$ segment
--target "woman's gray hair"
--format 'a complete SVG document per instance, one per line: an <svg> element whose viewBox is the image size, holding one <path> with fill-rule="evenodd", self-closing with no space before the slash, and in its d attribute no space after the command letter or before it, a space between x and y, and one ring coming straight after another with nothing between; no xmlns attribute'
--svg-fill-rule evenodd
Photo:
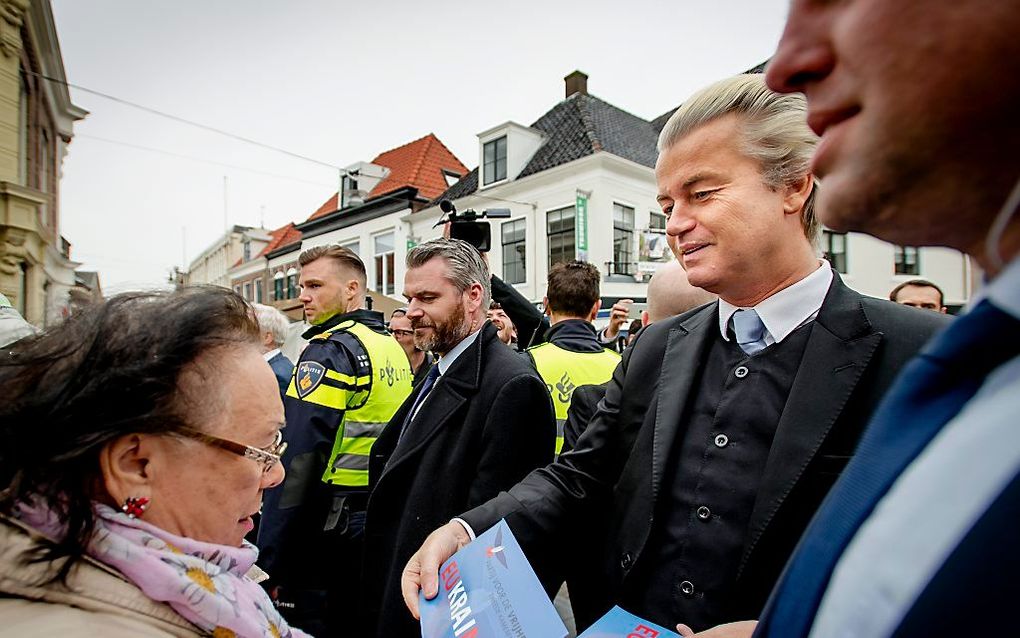
<svg viewBox="0 0 1020 638"><path fill-rule="evenodd" d="M474 283L480 284L483 290L481 309L488 310L491 297L491 284L489 270L477 249L467 242L457 239L436 238L425 242L415 247L407 254L406 265L408 269L421 267L436 257L443 258L448 266L447 278L462 294Z"/></svg>
<svg viewBox="0 0 1020 638"><path fill-rule="evenodd" d="M731 113L743 115L743 153L760 163L765 183L772 189L793 183L810 173L810 163L818 138L807 125L807 103L802 94L780 94L768 89L762 74L743 74L717 82L701 90L684 103L668 120L659 136L658 149L661 154L699 127ZM818 235L819 225L814 213L814 203L820 185L816 179L812 192L805 203L802 219L802 227L807 238L814 244Z"/></svg>
<svg viewBox="0 0 1020 638"><path fill-rule="evenodd" d="M276 345L282 347L289 333L290 320L281 311L273 307L262 304L254 303L253 306L260 329L263 333L268 332L272 333Z"/></svg>

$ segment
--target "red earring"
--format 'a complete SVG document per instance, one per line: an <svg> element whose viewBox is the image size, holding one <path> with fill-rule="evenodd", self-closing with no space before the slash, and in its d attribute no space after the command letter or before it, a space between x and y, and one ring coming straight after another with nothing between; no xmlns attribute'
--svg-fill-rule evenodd
<svg viewBox="0 0 1020 638"><path fill-rule="evenodd" d="M128 497L125 501L121 508L123 512L127 514L129 518L140 518L144 513L148 507L150 500L148 497Z"/></svg>

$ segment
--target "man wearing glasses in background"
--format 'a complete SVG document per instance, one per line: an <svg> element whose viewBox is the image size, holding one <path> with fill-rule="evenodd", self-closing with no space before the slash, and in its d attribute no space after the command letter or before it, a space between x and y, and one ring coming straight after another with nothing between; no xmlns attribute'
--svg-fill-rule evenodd
<svg viewBox="0 0 1020 638"><path fill-rule="evenodd" d="M434 361L433 356L429 353L417 348L414 342L414 333L410 320L407 316L407 307L395 309L390 317L389 332L400 345L406 354L409 361L413 376L413 386L417 386L426 376Z"/></svg>

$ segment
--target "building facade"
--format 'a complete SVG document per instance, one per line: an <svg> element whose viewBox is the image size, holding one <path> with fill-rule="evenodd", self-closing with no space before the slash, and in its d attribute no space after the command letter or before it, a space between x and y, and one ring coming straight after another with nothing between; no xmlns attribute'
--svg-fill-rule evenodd
<svg viewBox="0 0 1020 638"><path fill-rule="evenodd" d="M70 242L60 235L60 206L59 187L62 163L73 135L73 123L84 118L87 112L71 103L51 8L48 0L0 0L0 289L28 321L37 326L49 326L64 319L71 311L70 291L76 287L74 270L79 264L71 259Z"/></svg>

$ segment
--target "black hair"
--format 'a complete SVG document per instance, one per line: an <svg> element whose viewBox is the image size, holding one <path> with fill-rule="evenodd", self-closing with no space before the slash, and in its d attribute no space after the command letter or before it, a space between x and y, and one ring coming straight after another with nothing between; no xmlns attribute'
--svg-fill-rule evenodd
<svg viewBox="0 0 1020 638"><path fill-rule="evenodd" d="M64 538L40 551L32 560L55 561L66 556L55 578L65 578L74 562L83 555L94 528L92 501L102 497L99 453L111 441L130 433L170 433L193 426L196 403L179 391L180 374L212 348L258 342L260 332L253 310L241 297L226 289L203 285L174 292L125 293L84 309L56 328L0 351L0 502L0 513L11 515L19 503L39 499L68 527Z"/></svg>

